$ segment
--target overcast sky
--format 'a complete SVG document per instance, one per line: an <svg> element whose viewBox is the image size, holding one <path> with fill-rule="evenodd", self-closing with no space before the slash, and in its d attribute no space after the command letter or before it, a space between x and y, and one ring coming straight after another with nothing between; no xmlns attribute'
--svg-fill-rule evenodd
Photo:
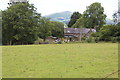
<svg viewBox="0 0 120 80"><path fill-rule="evenodd" d="M88 6L94 2L99 2L101 3L105 10L105 14L107 14L108 18L111 18L112 20L112 14L116 11L118 10L118 0L29 0L29 2L34 4L37 9L37 11L43 15L47 15L58 12L69 11L73 12L75 11L79 11L81 13L86 10L86 6ZM0 9L3 10L7 8L9 0L0 0Z"/></svg>

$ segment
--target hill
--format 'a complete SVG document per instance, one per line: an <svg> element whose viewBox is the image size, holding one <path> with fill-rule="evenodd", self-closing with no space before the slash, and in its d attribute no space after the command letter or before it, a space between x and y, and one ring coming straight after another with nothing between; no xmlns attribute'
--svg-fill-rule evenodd
<svg viewBox="0 0 120 80"><path fill-rule="evenodd" d="M68 11L63 11L65 12L61 12L52 14L45 16L44 17L50 18L51 21L57 21L62 22L66 24L70 21L70 18L72 14L72 12Z"/></svg>

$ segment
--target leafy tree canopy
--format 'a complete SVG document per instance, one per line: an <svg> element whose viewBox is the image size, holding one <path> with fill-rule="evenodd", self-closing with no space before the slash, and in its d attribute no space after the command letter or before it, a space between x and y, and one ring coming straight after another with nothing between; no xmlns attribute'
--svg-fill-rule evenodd
<svg viewBox="0 0 120 80"><path fill-rule="evenodd" d="M68 27L72 27L76 22L78 18L79 19L81 16L82 15L78 12L74 12L71 17L71 19L69 23L68 22Z"/></svg>
<svg viewBox="0 0 120 80"><path fill-rule="evenodd" d="M44 17L42 18L41 19L39 25L39 37L43 39L44 39L44 42L48 36L51 36L52 32L51 34L52 26L52 25L49 19Z"/></svg>
<svg viewBox="0 0 120 80"><path fill-rule="evenodd" d="M60 22L55 21L51 21L51 23L53 23L52 36L56 37L61 38L64 36L64 24Z"/></svg>
<svg viewBox="0 0 120 80"><path fill-rule="evenodd" d="M83 28L84 26L84 19L82 15L79 19L78 18L75 24L73 24L72 28Z"/></svg>
<svg viewBox="0 0 120 80"><path fill-rule="evenodd" d="M36 9L33 4L25 3L18 3L13 5L10 6L10 8L9 6L7 10L3 11L3 43L6 44L25 44L32 43L36 40L37 36L37 33L36 33L38 25L38 21L40 20L40 13L39 15L36 11Z"/></svg>
<svg viewBox="0 0 120 80"><path fill-rule="evenodd" d="M104 9L101 5L101 3L96 2L87 7L87 10L84 12L83 17L85 20L84 19L85 27L88 28L95 28L99 30L101 26L102 27L105 23L106 14L105 16L104 12Z"/></svg>

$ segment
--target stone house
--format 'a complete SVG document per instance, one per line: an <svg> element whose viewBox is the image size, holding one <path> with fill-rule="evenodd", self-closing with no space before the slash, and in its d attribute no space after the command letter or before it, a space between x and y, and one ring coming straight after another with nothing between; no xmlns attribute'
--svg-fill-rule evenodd
<svg viewBox="0 0 120 80"><path fill-rule="evenodd" d="M80 41L82 37L89 37L92 32L96 32L96 30L95 29L81 28L64 28L64 36L66 41Z"/></svg>

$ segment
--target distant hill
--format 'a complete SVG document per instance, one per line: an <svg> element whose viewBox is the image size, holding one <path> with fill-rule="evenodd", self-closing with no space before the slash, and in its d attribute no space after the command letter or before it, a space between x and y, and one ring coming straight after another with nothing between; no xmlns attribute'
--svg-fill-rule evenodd
<svg viewBox="0 0 120 80"><path fill-rule="evenodd" d="M68 23L70 20L72 13L73 12L67 11L63 11L65 12L61 12L48 15L42 17L45 17L50 18L51 21L55 21L62 22L66 24L68 24ZM115 24L111 19L107 18L106 19L106 24L109 24L107 25L111 24Z"/></svg>
<svg viewBox="0 0 120 80"><path fill-rule="evenodd" d="M70 18L72 14L73 13L69 11L65 11L63 12L56 13L49 15L43 17L51 18L49 19L52 21L57 21L62 22L66 24L68 24L68 23L70 20Z"/></svg>

